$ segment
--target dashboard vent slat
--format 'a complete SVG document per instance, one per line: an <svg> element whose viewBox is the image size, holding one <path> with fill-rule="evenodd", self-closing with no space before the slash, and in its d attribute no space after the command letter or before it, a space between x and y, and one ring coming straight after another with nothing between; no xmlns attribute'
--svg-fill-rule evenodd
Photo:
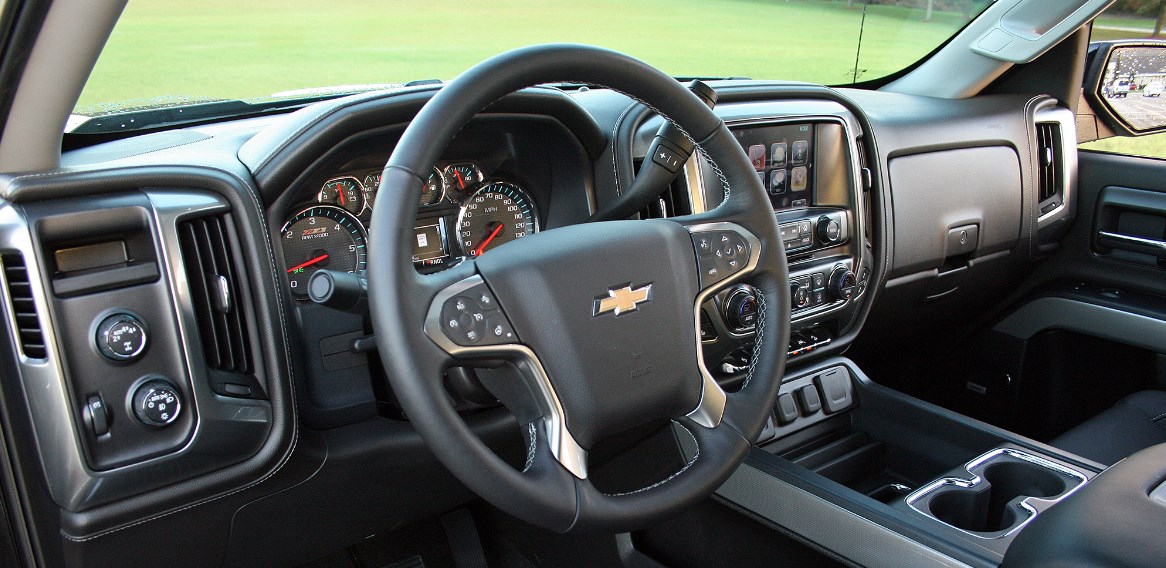
<svg viewBox="0 0 1166 568"><path fill-rule="evenodd" d="M22 354L31 359L46 359L47 354L43 331L41 327L38 312L32 293L32 288L26 265L22 256L18 253L0 254L0 261L3 265L4 275L7 286L12 313L16 323Z"/></svg>
<svg viewBox="0 0 1166 568"><path fill-rule="evenodd" d="M250 373L252 369L249 329L240 302L242 284L234 255L225 218L220 215L184 221L178 224L179 239L189 287L208 365L217 370L239 373Z"/></svg>
<svg viewBox="0 0 1166 568"><path fill-rule="evenodd" d="M1038 171L1039 203L1044 203L1057 197L1061 192L1064 182L1061 175L1062 167L1062 155L1060 126L1056 123L1046 123L1037 123L1038 160L1036 166Z"/></svg>

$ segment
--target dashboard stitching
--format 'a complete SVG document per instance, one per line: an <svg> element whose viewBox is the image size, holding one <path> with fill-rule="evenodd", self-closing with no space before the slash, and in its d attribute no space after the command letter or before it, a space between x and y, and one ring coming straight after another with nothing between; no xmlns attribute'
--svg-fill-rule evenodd
<svg viewBox="0 0 1166 568"><path fill-rule="evenodd" d="M68 540L75 542L86 542L166 517L233 495L257 486L271 478L285 467L298 446L297 408L293 400L289 400L291 409L292 431L292 441L289 449L278 465L260 479L231 491L176 509L126 525L84 537L74 537L61 530L60 534ZM274 311L278 313L282 331L288 329L283 307L283 299L277 275L274 252L268 238L261 238L268 256L277 302L280 307ZM295 375L290 356L291 351L285 333L280 333L284 348L284 356L291 392L295 392ZM257 210L260 227L265 236L270 233L260 202L253 192L248 189L244 192L250 197ZM241 177L230 172L218 170L233 177L244 187L249 188L249 184Z"/></svg>
<svg viewBox="0 0 1166 568"><path fill-rule="evenodd" d="M696 449L691 459L687 462L685 466L668 477L651 485L632 491L622 493L606 494L611 497L618 497L636 494L656 488L678 477L695 464L700 454L700 448L698 440L689 428L685 425L679 422L673 421L673 423L682 427L692 440Z"/></svg>
<svg viewBox="0 0 1166 568"><path fill-rule="evenodd" d="M617 197L622 195L619 171L617 160L617 147L619 138L617 134L625 116L636 106L637 102L633 97L633 101L629 104L617 118L613 127L612 146L612 156L613 168L615 179L615 189Z"/></svg>
<svg viewBox="0 0 1166 568"><path fill-rule="evenodd" d="M537 442L537 429L534 422L530 422L528 425L528 434L530 438L530 444L528 448L526 461L522 472L525 473L533 465L536 454Z"/></svg>
<svg viewBox="0 0 1166 568"><path fill-rule="evenodd" d="M764 336L766 311L766 305L764 296L760 291L756 291L755 295L758 305L758 322L756 328L756 338L748 372L741 388L742 389L747 388L754 375L757 361L761 353Z"/></svg>

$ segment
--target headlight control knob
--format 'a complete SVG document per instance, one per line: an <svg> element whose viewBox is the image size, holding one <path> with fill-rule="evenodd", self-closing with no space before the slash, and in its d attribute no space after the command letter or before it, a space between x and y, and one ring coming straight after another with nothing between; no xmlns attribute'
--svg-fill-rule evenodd
<svg viewBox="0 0 1166 568"><path fill-rule="evenodd" d="M165 379L156 378L148 381L139 386L133 395L132 406L135 416L144 424L154 427L165 427L177 420L182 410L181 394L175 386Z"/></svg>
<svg viewBox="0 0 1166 568"><path fill-rule="evenodd" d="M108 359L116 361L131 361L137 359L144 351L147 345L147 335L145 326L139 319L127 313L118 313L107 317L101 321L97 327L95 340L100 353Z"/></svg>

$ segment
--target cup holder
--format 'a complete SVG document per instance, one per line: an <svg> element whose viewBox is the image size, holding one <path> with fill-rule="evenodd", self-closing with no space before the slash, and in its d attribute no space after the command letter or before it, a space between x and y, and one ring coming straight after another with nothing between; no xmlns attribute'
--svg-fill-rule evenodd
<svg viewBox="0 0 1166 568"><path fill-rule="evenodd" d="M1003 449L990 452L964 466L972 478L944 477L924 487L907 497L907 502L913 508L955 528L987 538L997 538L1014 533L1038 513L1037 500L1050 504L1076 489L1086 479L1083 474L1027 453L1010 449Z"/></svg>

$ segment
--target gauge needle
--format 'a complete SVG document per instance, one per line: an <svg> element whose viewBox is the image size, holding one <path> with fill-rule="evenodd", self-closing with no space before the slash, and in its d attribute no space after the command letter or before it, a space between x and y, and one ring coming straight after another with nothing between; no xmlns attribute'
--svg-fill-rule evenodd
<svg viewBox="0 0 1166 568"><path fill-rule="evenodd" d="M338 192L339 199L342 206L346 206L346 202L343 189Z"/></svg>
<svg viewBox="0 0 1166 568"><path fill-rule="evenodd" d="M459 188L463 190L465 189L465 185L464 180L460 174L455 168L454 170L455 176L458 182L459 186Z"/></svg>
<svg viewBox="0 0 1166 568"><path fill-rule="evenodd" d="M311 259L305 262L291 268L286 271L290 274L295 271L312 265L327 259L330 256L326 253Z"/></svg>
<svg viewBox="0 0 1166 568"><path fill-rule="evenodd" d="M479 245L474 252L474 256L480 256L483 252L485 248L500 232L503 228L503 224L499 223L494 229Z"/></svg>

